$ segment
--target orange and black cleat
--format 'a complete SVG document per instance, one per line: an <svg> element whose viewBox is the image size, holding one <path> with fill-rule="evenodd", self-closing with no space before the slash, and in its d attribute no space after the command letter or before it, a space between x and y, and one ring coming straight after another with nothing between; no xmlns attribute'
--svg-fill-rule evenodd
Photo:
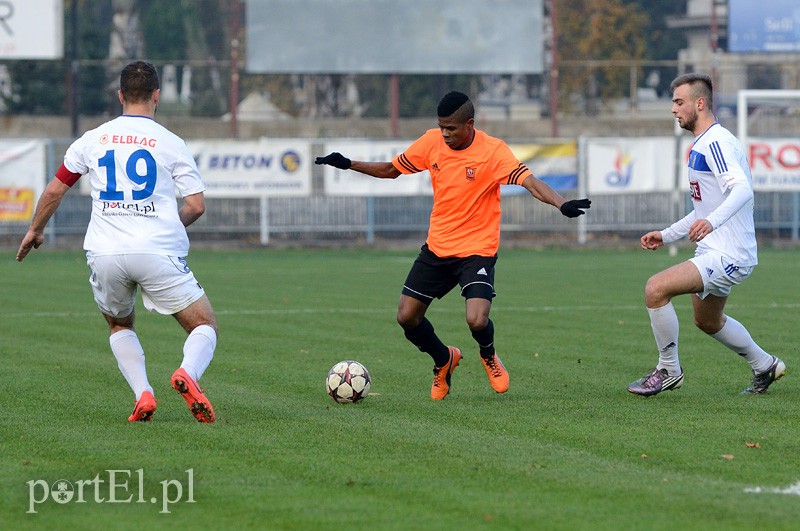
<svg viewBox="0 0 800 531"><path fill-rule="evenodd" d="M448 347L450 356L448 361L443 367L434 367L433 371L434 377L431 389L431 398L434 400L442 400L447 396L450 390L450 386L451 376L462 357L460 350L455 347Z"/></svg>
<svg viewBox="0 0 800 531"><path fill-rule="evenodd" d="M203 390L198 386L196 382L183 368L180 368L173 373L171 380L172 387L183 397L190 409L193 415L199 422L208 423L213 423L215 420L215 415L211 403L205 395Z"/></svg>
<svg viewBox="0 0 800 531"><path fill-rule="evenodd" d="M150 391L144 391L135 405L134 411L129 417L129 422L138 422L136 421L144 422L151 421L153 415L156 409L156 402L153 395Z"/></svg>
<svg viewBox="0 0 800 531"><path fill-rule="evenodd" d="M508 372L495 352L490 359L488 359L481 356L481 360L489 379L489 382L493 390L498 393L503 393L507 391L509 387L509 376Z"/></svg>

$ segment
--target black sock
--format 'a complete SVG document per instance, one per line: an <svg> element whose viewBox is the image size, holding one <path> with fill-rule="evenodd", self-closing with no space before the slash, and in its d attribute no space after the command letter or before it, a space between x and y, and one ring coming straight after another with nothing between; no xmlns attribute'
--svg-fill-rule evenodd
<svg viewBox="0 0 800 531"><path fill-rule="evenodd" d="M404 330L405 337L421 351L429 354L433 359L436 366L439 367L444 366L449 360L449 349L438 337L435 333L433 326L424 316L419 325L412 329L408 329Z"/></svg>
<svg viewBox="0 0 800 531"><path fill-rule="evenodd" d="M493 322L489 318L487 326L480 330L472 330L472 336L478 344L480 351L480 355L484 358L489 359L495 354L494 341L494 329Z"/></svg>

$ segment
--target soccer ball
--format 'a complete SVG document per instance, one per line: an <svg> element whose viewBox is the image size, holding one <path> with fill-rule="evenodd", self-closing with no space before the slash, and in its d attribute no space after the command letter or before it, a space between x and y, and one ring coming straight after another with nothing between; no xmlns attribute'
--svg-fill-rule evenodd
<svg viewBox="0 0 800 531"><path fill-rule="evenodd" d="M371 379L368 371L361 363L351 360L339 362L332 367L328 373L326 380L326 389L328 394L338 403L357 403L368 395L371 385Z"/></svg>

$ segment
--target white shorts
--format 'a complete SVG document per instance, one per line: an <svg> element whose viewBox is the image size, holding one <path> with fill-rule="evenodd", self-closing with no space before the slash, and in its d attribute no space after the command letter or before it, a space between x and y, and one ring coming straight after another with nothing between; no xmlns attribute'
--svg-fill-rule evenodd
<svg viewBox="0 0 800 531"><path fill-rule="evenodd" d="M738 266L728 257L720 253L714 252L708 252L689 259L698 269L702 279L704 291L696 294L701 300L710 294L721 297L727 297L730 293L732 287L741 283L752 274L754 266Z"/></svg>
<svg viewBox="0 0 800 531"><path fill-rule="evenodd" d="M142 289L142 299L146 309L167 315L172 315L186 308L204 295L204 290L197 281L184 258L150 254L104 255L91 255L87 252L87 263L91 272L90 279L95 301L102 312L112 317L127 317L133 311L138 287Z"/></svg>

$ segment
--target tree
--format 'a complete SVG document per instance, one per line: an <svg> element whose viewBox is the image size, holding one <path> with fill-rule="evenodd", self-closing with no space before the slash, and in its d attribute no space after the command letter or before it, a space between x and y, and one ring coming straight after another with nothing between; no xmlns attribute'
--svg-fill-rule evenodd
<svg viewBox="0 0 800 531"><path fill-rule="evenodd" d="M605 101L628 93L629 70L626 66L592 65L587 62L597 60L642 60L647 49L645 29L650 21L648 15L640 11L634 2L622 0L557 0L559 59L566 61L587 61L585 65L575 63L571 66L560 69L559 86L562 94L575 97L586 102L589 112L593 111L592 105L598 98Z"/></svg>
<svg viewBox="0 0 800 531"><path fill-rule="evenodd" d="M649 13L649 22L644 28L644 33L647 37L646 42L647 48L645 57L655 60L676 60L681 49L686 47L686 34L681 30L668 27L667 20L669 16L685 15L687 8L687 0L674 0L667 2L654 2L650 0L634 0L640 9ZM676 67L666 66L656 66L648 69L645 75L650 81L650 85L661 95L669 95L669 86L676 73Z"/></svg>
<svg viewBox="0 0 800 531"><path fill-rule="evenodd" d="M63 114L67 113L67 72L70 67L67 61L23 60L9 62L8 67L12 82L12 97L6 100L6 108L10 114L25 114L42 115ZM65 5L65 42L68 47L72 41L72 27L69 21L72 2L79 2L80 14L77 27L77 59L105 59L108 48L108 31L101 29L109 26L111 14L109 7L109 0L68 0ZM103 67L94 66L80 68L77 81L79 98L78 103L79 113L90 115L102 114L107 111L107 79Z"/></svg>
<svg viewBox="0 0 800 531"><path fill-rule="evenodd" d="M682 31L668 28L667 21L668 16L685 15L687 7L687 0L671 0L667 2L655 2L651 0L632 0L639 10L646 12L650 17L643 30L647 38L645 42L646 46L646 56L651 59L658 60L675 60L678 55L678 51L686 46L686 37Z"/></svg>

